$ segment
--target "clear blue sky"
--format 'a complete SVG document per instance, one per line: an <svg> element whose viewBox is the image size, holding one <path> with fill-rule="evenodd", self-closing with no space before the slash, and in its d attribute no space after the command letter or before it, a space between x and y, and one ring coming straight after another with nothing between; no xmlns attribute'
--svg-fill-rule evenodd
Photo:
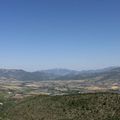
<svg viewBox="0 0 120 120"><path fill-rule="evenodd" d="M114 66L120 65L120 0L0 0L0 68L17 68L29 70L36 70L52 68L68 68L80 70L85 69L93 69L105 67L110 66Z"/></svg>

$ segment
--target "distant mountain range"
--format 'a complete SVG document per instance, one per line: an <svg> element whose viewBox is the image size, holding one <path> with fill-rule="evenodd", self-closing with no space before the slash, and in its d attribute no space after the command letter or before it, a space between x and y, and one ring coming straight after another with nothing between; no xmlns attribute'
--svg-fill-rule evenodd
<svg viewBox="0 0 120 120"><path fill-rule="evenodd" d="M0 79L13 79L23 81L40 81L45 80L43 81L48 80L93 80L97 82L101 81L105 82L103 81L110 81L108 80L114 81L112 80L119 82L120 82L120 67L112 67L108 68L95 70L82 71L78 71L66 69L54 69L44 70L33 72L28 72L23 70L11 69L0 69Z"/></svg>

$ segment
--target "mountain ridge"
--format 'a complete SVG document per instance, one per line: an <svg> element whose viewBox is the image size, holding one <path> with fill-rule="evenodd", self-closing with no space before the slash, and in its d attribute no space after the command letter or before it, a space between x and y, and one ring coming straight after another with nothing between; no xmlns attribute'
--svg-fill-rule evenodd
<svg viewBox="0 0 120 120"><path fill-rule="evenodd" d="M76 80L89 79L93 79L93 80L98 77L100 76L104 76L101 78L104 79L104 80L109 78L110 79L114 79L119 81L120 79L120 67L111 67L107 68L94 70L79 71L66 69L54 69L42 70L38 71L30 72L20 69L0 69L0 79L4 78L9 79L14 79L24 81L32 81L49 80Z"/></svg>

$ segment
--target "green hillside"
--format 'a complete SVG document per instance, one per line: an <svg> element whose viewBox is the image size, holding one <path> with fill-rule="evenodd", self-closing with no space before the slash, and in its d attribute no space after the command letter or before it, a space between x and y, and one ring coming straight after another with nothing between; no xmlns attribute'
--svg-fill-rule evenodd
<svg viewBox="0 0 120 120"><path fill-rule="evenodd" d="M38 96L27 99L19 103L14 107L12 107L8 110L7 111L7 119L5 120L120 120L120 96L119 94L101 93L96 93L94 94L82 94L78 95L60 96Z"/></svg>

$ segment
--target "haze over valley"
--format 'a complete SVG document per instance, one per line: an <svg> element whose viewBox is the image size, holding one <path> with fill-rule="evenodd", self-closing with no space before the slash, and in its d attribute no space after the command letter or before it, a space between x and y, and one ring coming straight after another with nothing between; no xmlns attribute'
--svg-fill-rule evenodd
<svg viewBox="0 0 120 120"><path fill-rule="evenodd" d="M120 120L120 0L0 0L0 120Z"/></svg>
<svg viewBox="0 0 120 120"><path fill-rule="evenodd" d="M9 96L15 98L22 98L26 96L37 95L41 94L56 95L71 94L84 93L103 92L113 92L120 93L120 67L111 67L107 68L95 70L81 71L70 70L66 69L54 69L44 70L33 72L27 72L23 70L11 69L0 69L0 91L3 92Z"/></svg>

